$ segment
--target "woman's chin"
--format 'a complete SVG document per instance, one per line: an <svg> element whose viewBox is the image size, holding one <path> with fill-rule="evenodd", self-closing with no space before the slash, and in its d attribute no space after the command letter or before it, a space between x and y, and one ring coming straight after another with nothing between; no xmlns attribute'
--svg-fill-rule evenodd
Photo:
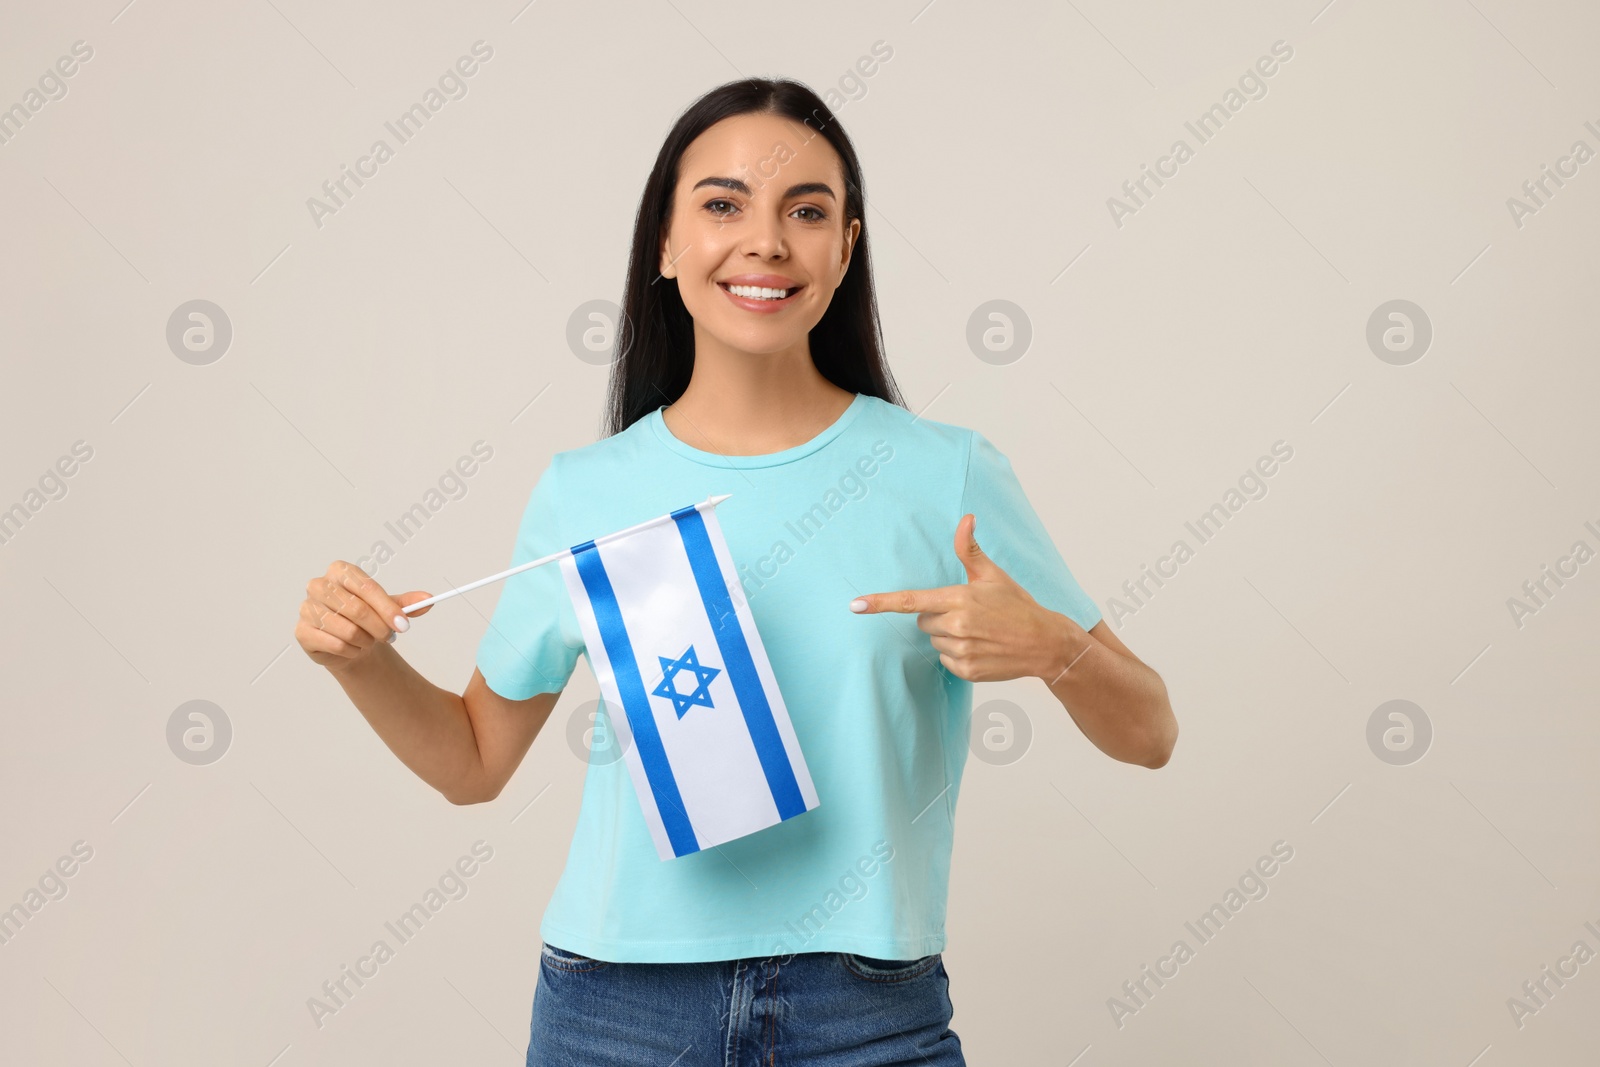
<svg viewBox="0 0 1600 1067"><path fill-rule="evenodd" d="M711 331L714 339L725 347L754 356L770 356L789 351L806 342L810 330L797 330L790 326L771 328L752 327L747 324L742 328Z"/></svg>

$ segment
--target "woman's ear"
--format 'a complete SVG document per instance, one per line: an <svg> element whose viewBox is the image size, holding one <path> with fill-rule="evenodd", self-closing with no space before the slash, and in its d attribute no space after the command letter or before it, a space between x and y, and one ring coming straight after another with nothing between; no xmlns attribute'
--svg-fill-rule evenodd
<svg viewBox="0 0 1600 1067"><path fill-rule="evenodd" d="M669 254L669 245L664 238L662 245L659 271L662 278L674 278L676 274L674 259Z"/></svg>
<svg viewBox="0 0 1600 1067"><path fill-rule="evenodd" d="M843 253L840 270L841 280L847 272L853 252L853 248L861 229L862 224L860 219L851 219L845 233L845 239L843 243Z"/></svg>

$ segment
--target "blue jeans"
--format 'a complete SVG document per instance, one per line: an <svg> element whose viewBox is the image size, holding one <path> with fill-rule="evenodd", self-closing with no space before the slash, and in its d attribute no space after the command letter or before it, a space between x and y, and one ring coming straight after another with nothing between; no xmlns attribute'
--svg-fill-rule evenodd
<svg viewBox="0 0 1600 1067"><path fill-rule="evenodd" d="M954 1011L948 993L949 980L939 953L914 960L885 960L838 952L818 952L696 963L625 963L600 961L543 944L541 966L533 1003L527 1067L882 1067L966 1067L959 1038L948 1026Z"/></svg>

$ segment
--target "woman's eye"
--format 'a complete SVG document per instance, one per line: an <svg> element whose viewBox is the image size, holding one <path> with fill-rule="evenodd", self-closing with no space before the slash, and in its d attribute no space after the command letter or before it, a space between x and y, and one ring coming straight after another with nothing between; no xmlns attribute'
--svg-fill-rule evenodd
<svg viewBox="0 0 1600 1067"><path fill-rule="evenodd" d="M707 202L704 206L714 217L724 217L738 210L737 206L728 200L719 198ZM825 221L828 217L825 212L818 208L809 205L796 209L795 214L810 213L802 216L803 221L812 222Z"/></svg>

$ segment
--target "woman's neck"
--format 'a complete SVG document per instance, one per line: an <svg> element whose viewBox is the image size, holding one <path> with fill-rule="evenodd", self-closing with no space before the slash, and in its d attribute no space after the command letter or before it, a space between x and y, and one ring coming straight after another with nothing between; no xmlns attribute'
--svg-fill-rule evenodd
<svg viewBox="0 0 1600 1067"><path fill-rule="evenodd" d="M802 352L766 355L697 353L691 380L682 395L661 413L668 429L679 440L700 450L728 456L767 455L803 444L836 422L856 396L832 383L817 371L807 348Z"/></svg>

